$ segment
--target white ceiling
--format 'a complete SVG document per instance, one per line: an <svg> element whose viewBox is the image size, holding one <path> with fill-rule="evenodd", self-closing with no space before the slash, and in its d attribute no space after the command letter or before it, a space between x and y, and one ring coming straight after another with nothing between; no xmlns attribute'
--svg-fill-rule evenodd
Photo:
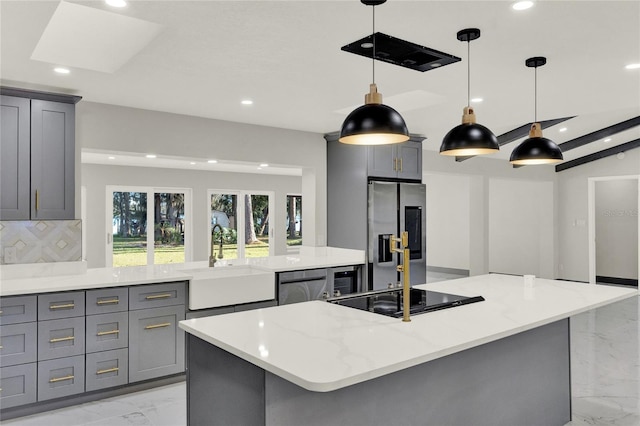
<svg viewBox="0 0 640 426"><path fill-rule="evenodd" d="M58 1L1 1L1 75L3 85L82 95L82 100L321 133L337 131L348 112L362 103L372 77L371 60L339 50L342 46L372 33L371 9L357 0L283 1L129 1L127 8L115 9L98 0L68 2L110 13L118 14L160 26L160 32L120 67L107 73L73 66L69 75L53 74L53 66L74 64L30 59L58 5ZM534 120L534 71L523 64L527 57L547 56L547 65L538 69L538 119L544 120L568 116L578 117L544 131L545 136L559 143L640 115L640 69L626 70L625 65L640 62L640 1L538 1L529 11L513 11L510 1L411 1L391 0L376 8L376 30L463 58L461 62L423 73L383 63L376 62L376 82L385 102L401 111L411 132L425 135L424 149L437 150L445 133L459 123L466 100L467 44L457 41L455 32L468 27L481 28L482 37L471 43L471 97L484 97L484 102L475 105L478 121L498 135ZM598 142L565 153L565 161L639 138L640 128L615 135L610 143ZM117 51L113 45L105 47L84 33L92 28L79 22L73 29L76 41L85 41L83 48ZM506 159L517 143L510 143L492 157ZM130 52L121 36L112 39ZM239 101L252 98L254 105L244 106ZM115 34L122 29L114 24Z"/></svg>

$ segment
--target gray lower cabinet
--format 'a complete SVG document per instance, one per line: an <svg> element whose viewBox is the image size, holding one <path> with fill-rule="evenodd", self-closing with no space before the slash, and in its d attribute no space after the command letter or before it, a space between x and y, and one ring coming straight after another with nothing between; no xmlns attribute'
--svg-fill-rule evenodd
<svg viewBox="0 0 640 426"><path fill-rule="evenodd" d="M37 296L33 295L28 296L20 296L4 297L0 298L0 325L12 324L29 322L33 322L37 320Z"/></svg>
<svg viewBox="0 0 640 426"><path fill-rule="evenodd" d="M0 368L0 409L3 409L36 402L37 398L36 389L37 363L28 363L19 365L4 367Z"/></svg>
<svg viewBox="0 0 640 426"><path fill-rule="evenodd" d="M90 353L123 348L128 346L128 312L118 312L114 313L86 316L86 353Z"/></svg>
<svg viewBox="0 0 640 426"><path fill-rule="evenodd" d="M85 352L85 317L77 317L57 320L41 321L38 324L38 359L39 361L78 355L83 355Z"/></svg>
<svg viewBox="0 0 640 426"><path fill-rule="evenodd" d="M37 323L33 322L28 323L14 324L0 326L0 365L4 367L14 365L36 362L37 358Z"/></svg>
<svg viewBox="0 0 640 426"><path fill-rule="evenodd" d="M46 400L63 397L76 394L83 393L85 388L85 358L83 354L76 356L38 362L38 387L37 389L38 401Z"/></svg>
<svg viewBox="0 0 640 426"><path fill-rule="evenodd" d="M86 315L106 314L107 313L128 311L128 295L129 289L126 287L117 287L115 288L111 288L86 291Z"/></svg>
<svg viewBox="0 0 640 426"><path fill-rule="evenodd" d="M86 354L86 392L128 384L128 348Z"/></svg>
<svg viewBox="0 0 640 426"><path fill-rule="evenodd" d="M178 322L185 319L185 305L172 306L138 310L129 312L129 381L134 382L182 372L184 371L185 343L184 333L178 326Z"/></svg>

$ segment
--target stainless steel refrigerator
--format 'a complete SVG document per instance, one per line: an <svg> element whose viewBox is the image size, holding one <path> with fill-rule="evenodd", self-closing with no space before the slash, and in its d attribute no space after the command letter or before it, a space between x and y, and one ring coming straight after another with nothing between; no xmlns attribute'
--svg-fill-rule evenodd
<svg viewBox="0 0 640 426"><path fill-rule="evenodd" d="M373 181L368 184L368 288L372 290L385 289L390 284L395 284L401 280L396 268L402 261L402 254L391 252L390 235L400 236L401 232L408 231L410 255L410 269L411 285L426 283L426 191L425 184Z"/></svg>

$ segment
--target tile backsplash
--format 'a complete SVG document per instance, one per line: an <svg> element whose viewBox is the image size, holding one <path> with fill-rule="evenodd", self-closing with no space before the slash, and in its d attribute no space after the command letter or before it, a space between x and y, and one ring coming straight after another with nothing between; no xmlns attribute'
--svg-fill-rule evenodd
<svg viewBox="0 0 640 426"><path fill-rule="evenodd" d="M0 264L9 264L14 263L18 264L80 261L82 254L81 246L82 240L81 220L48 220L44 221L0 221Z"/></svg>

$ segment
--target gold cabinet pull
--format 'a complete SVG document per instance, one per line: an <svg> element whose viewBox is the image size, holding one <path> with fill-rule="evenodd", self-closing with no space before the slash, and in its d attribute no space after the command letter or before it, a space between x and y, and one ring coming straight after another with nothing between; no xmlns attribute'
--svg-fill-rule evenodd
<svg viewBox="0 0 640 426"><path fill-rule="evenodd" d="M70 380L74 379L74 375L70 375L66 376L57 378L53 378L49 380L49 383L53 383L63 381Z"/></svg>
<svg viewBox="0 0 640 426"><path fill-rule="evenodd" d="M101 336L115 334L119 333L119 329L114 329L116 330L105 331L99 332L98 331L97 336Z"/></svg>
<svg viewBox="0 0 640 426"><path fill-rule="evenodd" d="M58 342L74 340L76 338L73 336L67 336L69 337L55 338L49 340L50 343L54 343Z"/></svg>
<svg viewBox="0 0 640 426"><path fill-rule="evenodd" d="M395 158L393 160L394 164L393 165L393 170L396 171L397 171L397 160L399 159Z"/></svg>
<svg viewBox="0 0 640 426"><path fill-rule="evenodd" d="M145 329L153 329L167 327L171 325L170 321L166 323L155 324L151 325L145 326Z"/></svg>
<svg viewBox="0 0 640 426"><path fill-rule="evenodd" d="M104 374L112 372L116 372L119 371L119 368L117 367L107 369L99 370L96 373L97 375Z"/></svg>
<svg viewBox="0 0 640 426"><path fill-rule="evenodd" d="M0 349L3 349L3 345L0 345Z"/></svg>
<svg viewBox="0 0 640 426"><path fill-rule="evenodd" d="M49 308L51 310L57 309L61 309L74 308L76 304L72 303L66 303L68 304L54 305L50 305Z"/></svg>
<svg viewBox="0 0 640 426"><path fill-rule="evenodd" d="M397 171L402 172L403 170L403 159L401 158L399 158L399 170Z"/></svg>
<svg viewBox="0 0 640 426"><path fill-rule="evenodd" d="M155 299L168 298L172 297L172 294L168 293L163 293L165 294L150 295L145 297L145 299L150 300Z"/></svg>
<svg viewBox="0 0 640 426"><path fill-rule="evenodd" d="M0 311L0 315L2 315L3 311L1 309Z"/></svg>
<svg viewBox="0 0 640 426"><path fill-rule="evenodd" d="M35 208L37 212L39 209L39 198L40 200L39 194L39 190L36 190L35 195Z"/></svg>
<svg viewBox="0 0 640 426"><path fill-rule="evenodd" d="M96 301L97 305L114 304L118 304L120 299L116 298L115 299L101 300Z"/></svg>

